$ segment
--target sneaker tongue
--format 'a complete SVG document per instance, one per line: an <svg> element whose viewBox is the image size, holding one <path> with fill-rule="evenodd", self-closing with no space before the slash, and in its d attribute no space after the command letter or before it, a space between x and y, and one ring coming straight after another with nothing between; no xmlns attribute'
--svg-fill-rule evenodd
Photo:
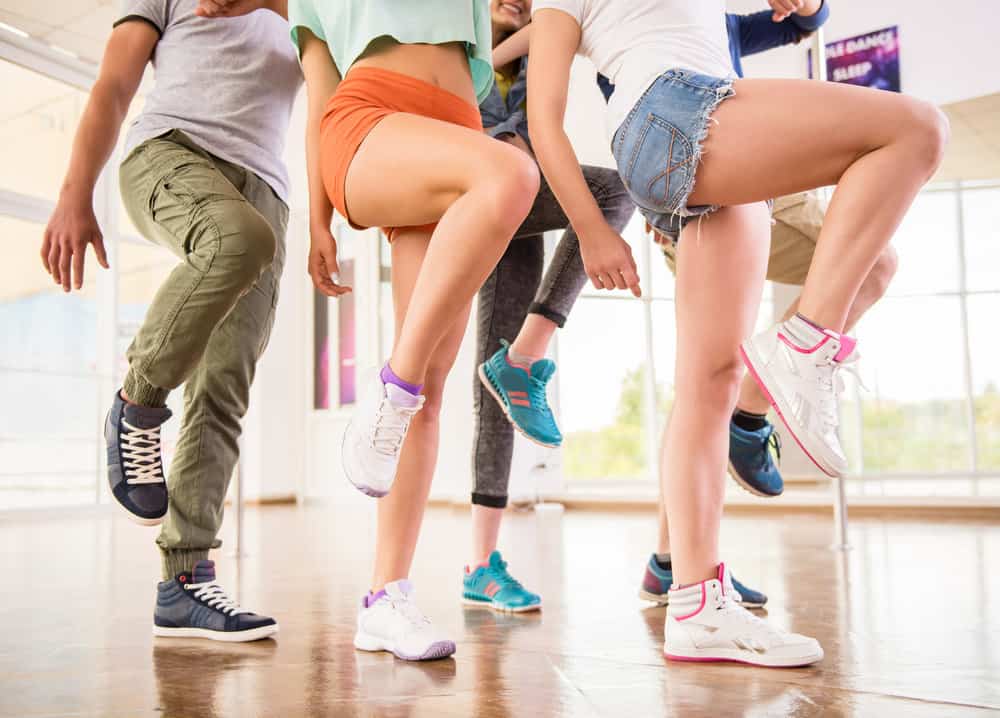
<svg viewBox="0 0 1000 718"><path fill-rule="evenodd" d="M493 550L489 556L488 562L490 567L497 569L502 569L505 565L500 552L497 550Z"/></svg>
<svg viewBox="0 0 1000 718"><path fill-rule="evenodd" d="M385 594L392 599L400 599L409 597L413 592L413 584L407 579L402 579L386 584L384 588Z"/></svg>
<svg viewBox="0 0 1000 718"><path fill-rule="evenodd" d="M213 560L200 560L194 564L191 574L191 583L202 583L211 582L216 579L215 565Z"/></svg>
<svg viewBox="0 0 1000 718"><path fill-rule="evenodd" d="M546 382L550 379L555 372L556 366L554 362L548 359L541 359L534 362L531 367L531 376L539 381Z"/></svg>
<svg viewBox="0 0 1000 718"><path fill-rule="evenodd" d="M402 388L388 382L385 386L386 394L390 402L397 407L414 408L421 405L423 397L419 395L414 395Z"/></svg>
<svg viewBox="0 0 1000 718"><path fill-rule="evenodd" d="M720 563L718 569L717 578L722 585L724 593L728 595L735 595L736 591L732 581L731 573L728 568L724 563Z"/></svg>
<svg viewBox="0 0 1000 718"><path fill-rule="evenodd" d="M138 428L147 429L155 428L161 425L171 417L172 413L167 407L147 407L126 403L123 410L124 418L130 424Z"/></svg>

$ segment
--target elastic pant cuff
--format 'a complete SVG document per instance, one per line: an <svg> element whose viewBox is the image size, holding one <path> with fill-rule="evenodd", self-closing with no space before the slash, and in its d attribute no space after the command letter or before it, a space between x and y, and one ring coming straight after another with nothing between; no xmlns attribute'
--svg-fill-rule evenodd
<svg viewBox="0 0 1000 718"><path fill-rule="evenodd" d="M190 572L197 561L208 559L209 549L181 549L165 551L161 549L163 580L168 580L180 573L185 572Z"/></svg>
<svg viewBox="0 0 1000 718"><path fill-rule="evenodd" d="M123 385L123 390L125 395L131 403L151 407L164 407L170 390L155 387L137 373L134 368L130 368L125 377Z"/></svg>
<svg viewBox="0 0 1000 718"><path fill-rule="evenodd" d="M555 311L541 303L537 302L533 302L530 306L528 313L542 316L556 324L558 328L563 328L566 322L567 318L564 314Z"/></svg>
<svg viewBox="0 0 1000 718"><path fill-rule="evenodd" d="M501 509L506 508L508 501L508 496L493 496L474 492L471 494L472 504L493 508Z"/></svg>

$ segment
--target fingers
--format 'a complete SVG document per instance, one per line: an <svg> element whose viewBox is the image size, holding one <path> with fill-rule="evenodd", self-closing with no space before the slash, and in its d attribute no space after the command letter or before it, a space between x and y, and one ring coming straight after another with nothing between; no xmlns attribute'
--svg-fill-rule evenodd
<svg viewBox="0 0 1000 718"><path fill-rule="evenodd" d="M103 268L108 269L109 265L103 240L103 236L100 234L96 234L92 240L95 254L99 263Z"/></svg>
<svg viewBox="0 0 1000 718"><path fill-rule="evenodd" d="M56 285L61 283L60 270L60 265L61 245L57 238L52 240L50 247L48 261L49 271Z"/></svg>
<svg viewBox="0 0 1000 718"><path fill-rule="evenodd" d="M51 250L52 239L50 231L46 229L40 251L40 255L43 266L45 268L46 272L51 274L49 259L49 254Z"/></svg>
<svg viewBox="0 0 1000 718"><path fill-rule="evenodd" d="M67 243L63 247L58 262L60 276L57 281L62 285L63 291L69 293L71 285L71 262L73 254L73 249L71 244Z"/></svg>
<svg viewBox="0 0 1000 718"><path fill-rule="evenodd" d="M225 12L225 7L226 3L219 0L200 0L195 12L198 15L204 17L215 17Z"/></svg>
<svg viewBox="0 0 1000 718"><path fill-rule="evenodd" d="M75 249L72 260L73 278L73 286L78 290L82 288L86 252L85 251L85 246L80 246ZM64 290L67 284L64 283Z"/></svg>
<svg viewBox="0 0 1000 718"><path fill-rule="evenodd" d="M636 297L641 297L641 293L640 282L636 267L633 262L633 265L622 272L622 278L627 289Z"/></svg>
<svg viewBox="0 0 1000 718"><path fill-rule="evenodd" d="M318 249L314 249L311 253L309 263L309 273L316 288L326 296L336 298L352 291L351 287L338 285L338 270L335 253Z"/></svg>

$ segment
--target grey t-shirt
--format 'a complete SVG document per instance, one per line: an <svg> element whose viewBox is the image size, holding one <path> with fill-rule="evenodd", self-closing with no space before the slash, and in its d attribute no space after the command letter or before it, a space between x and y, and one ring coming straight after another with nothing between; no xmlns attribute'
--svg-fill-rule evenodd
<svg viewBox="0 0 1000 718"><path fill-rule="evenodd" d="M282 158L292 105L303 79L287 22L271 11L257 11L241 18L207 19L194 15L197 0L126 0L122 17L114 25L129 21L146 21L161 34L152 57L155 74L154 88L147 98L143 111L130 128L126 138L126 153L147 140L174 129L182 130L206 150L225 160L247 168L263 179L287 204L289 191L288 173Z"/></svg>

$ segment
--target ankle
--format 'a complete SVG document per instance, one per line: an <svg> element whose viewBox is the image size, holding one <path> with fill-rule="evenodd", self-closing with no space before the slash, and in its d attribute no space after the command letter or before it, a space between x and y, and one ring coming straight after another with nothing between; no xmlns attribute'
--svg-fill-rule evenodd
<svg viewBox="0 0 1000 718"><path fill-rule="evenodd" d="M537 353L529 347L525 348L518 347L516 342L508 348L508 359L512 364L530 368L533 363L543 358L545 352Z"/></svg>
<svg viewBox="0 0 1000 718"><path fill-rule="evenodd" d="M399 377L390 366L390 362L387 361L380 372L380 378L384 384L392 384L415 396L419 396L423 389L424 384L410 382Z"/></svg>

